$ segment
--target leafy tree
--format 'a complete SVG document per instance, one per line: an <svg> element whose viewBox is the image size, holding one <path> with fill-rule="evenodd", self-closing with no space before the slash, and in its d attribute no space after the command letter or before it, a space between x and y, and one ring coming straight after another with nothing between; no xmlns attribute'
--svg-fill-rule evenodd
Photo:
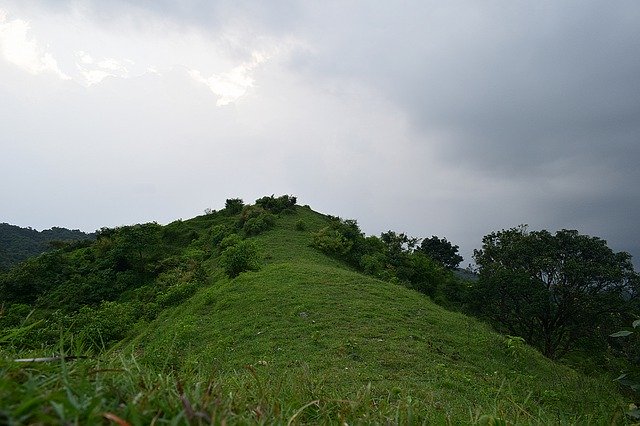
<svg viewBox="0 0 640 426"><path fill-rule="evenodd" d="M112 250L112 254L115 265L114 269L121 272L128 270L133 270L139 273L148 273L152 268L154 263L160 259L162 255L162 249L160 237L163 228L158 223L148 223L144 224L138 224L131 226L125 226L117 229L114 240L115 243Z"/></svg>
<svg viewBox="0 0 640 426"><path fill-rule="evenodd" d="M458 254L459 247L450 243L446 238L439 238L436 236L423 240L417 250L423 253L441 264L448 269L455 270L463 260L463 257Z"/></svg>
<svg viewBox="0 0 640 426"><path fill-rule="evenodd" d="M595 330L611 326L611 320L629 312L638 292L639 278L633 267L629 253L614 253L602 239L579 234L576 230L560 230L554 235L546 231L528 232L525 225L516 228L494 232L484 237L482 249L474 251L474 257L479 267L480 278L474 289L475 310L498 324L511 334L521 336L551 358L560 357L575 347L578 341L585 336L592 336Z"/></svg>
<svg viewBox="0 0 640 426"><path fill-rule="evenodd" d="M225 203L225 212L231 215L233 215L241 212L244 206L244 203L242 199L238 198L233 198L235 199L227 199Z"/></svg>
<svg viewBox="0 0 640 426"><path fill-rule="evenodd" d="M398 279L402 281L411 282L414 271L413 267L412 254L418 240L419 239L410 237L404 233L397 233L393 231L388 231L381 234L380 239L384 244L384 251L386 267L391 270Z"/></svg>

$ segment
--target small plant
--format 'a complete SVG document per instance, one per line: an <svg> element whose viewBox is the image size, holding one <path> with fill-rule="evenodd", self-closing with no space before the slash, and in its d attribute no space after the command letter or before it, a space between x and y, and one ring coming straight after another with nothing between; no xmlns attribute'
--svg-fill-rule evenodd
<svg viewBox="0 0 640 426"><path fill-rule="evenodd" d="M306 222L305 222L301 219L297 221L295 225L295 229L298 231L306 231L307 229L307 227Z"/></svg>
<svg viewBox="0 0 640 426"><path fill-rule="evenodd" d="M637 403L630 404L627 415L635 420L640 420L640 409L637 402L640 398L640 380L635 376L627 372L625 372L615 379L617 382L631 390ZM610 337L617 338L623 338L631 336L635 332L628 330L622 330L609 335ZM634 329L640 326L640 319L633 321L632 326Z"/></svg>
<svg viewBox="0 0 640 426"><path fill-rule="evenodd" d="M521 337L517 336L513 336L507 335L505 341L505 346L509 354L514 358L520 358L523 356L525 347L525 339Z"/></svg>

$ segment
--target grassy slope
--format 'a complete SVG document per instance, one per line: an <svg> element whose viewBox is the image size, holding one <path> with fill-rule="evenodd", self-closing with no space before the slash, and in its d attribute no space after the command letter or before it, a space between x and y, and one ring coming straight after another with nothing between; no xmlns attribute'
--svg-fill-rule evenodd
<svg viewBox="0 0 640 426"><path fill-rule="evenodd" d="M222 413L238 420L295 419L312 422L344 420L371 422L435 421L474 422L484 414L499 416L513 422L538 423L608 423L619 410L619 399L611 383L590 379L549 361L528 346L508 345L508 340L474 319L442 309L422 295L404 287L371 279L348 269L309 247L311 233L325 224L322 216L300 207L297 214L279 218L276 229L254 238L265 254L265 265L260 271L244 273L234 280L225 279L212 259L206 264L212 275L212 283L181 305L164 312L145 332L117 349L122 355L133 351L141 364L177 377L193 387L185 395L204 412L212 412L212 399L225 408ZM205 216L184 223L203 230L208 224ZM216 399L197 390L206 384L215 388ZM302 218L309 230L295 231L295 223Z"/></svg>

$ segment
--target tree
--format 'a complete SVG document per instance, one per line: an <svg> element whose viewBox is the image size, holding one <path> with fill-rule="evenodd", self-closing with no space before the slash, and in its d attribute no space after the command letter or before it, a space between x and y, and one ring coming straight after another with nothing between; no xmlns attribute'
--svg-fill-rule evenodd
<svg viewBox="0 0 640 426"><path fill-rule="evenodd" d="M463 260L463 257L458 254L459 247L457 245L453 245L445 238L440 239L436 236L423 240L417 250L438 262L448 269L455 270Z"/></svg>
<svg viewBox="0 0 640 426"><path fill-rule="evenodd" d="M227 199L225 203L225 212L230 215L232 215L237 214L241 212L244 206L244 203L242 199L238 198L235 198L231 199Z"/></svg>
<svg viewBox="0 0 640 426"><path fill-rule="evenodd" d="M479 268L480 278L474 290L475 310L493 321L510 333L524 338L551 358L560 357L575 347L580 338L594 336L596 331L611 326L607 321L629 312L638 292L639 276L633 269L630 255L624 252L614 253L602 239L579 234L576 230L562 230L553 235L546 230L529 232L525 225L515 228L492 233L484 237L482 249L474 251L474 257Z"/></svg>

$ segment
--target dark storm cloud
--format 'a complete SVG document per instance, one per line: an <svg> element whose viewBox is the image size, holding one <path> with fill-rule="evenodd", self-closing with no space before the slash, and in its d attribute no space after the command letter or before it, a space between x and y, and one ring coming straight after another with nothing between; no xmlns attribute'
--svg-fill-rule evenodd
<svg viewBox="0 0 640 426"><path fill-rule="evenodd" d="M446 6L425 3L384 8L344 8L344 14L323 20L332 30L321 36L321 27L309 32L325 39L315 56L299 58L298 67L321 77L360 79L384 93L389 100L405 111L420 137L414 143L431 145L442 163L464 168L468 176L488 176L496 182L518 186L520 199L540 227L566 227L611 237L613 246L639 254L640 229L635 226L640 209L639 167L640 159L640 3L627 1L613 4L604 2L448 2ZM477 224L488 218L476 217Z"/></svg>

